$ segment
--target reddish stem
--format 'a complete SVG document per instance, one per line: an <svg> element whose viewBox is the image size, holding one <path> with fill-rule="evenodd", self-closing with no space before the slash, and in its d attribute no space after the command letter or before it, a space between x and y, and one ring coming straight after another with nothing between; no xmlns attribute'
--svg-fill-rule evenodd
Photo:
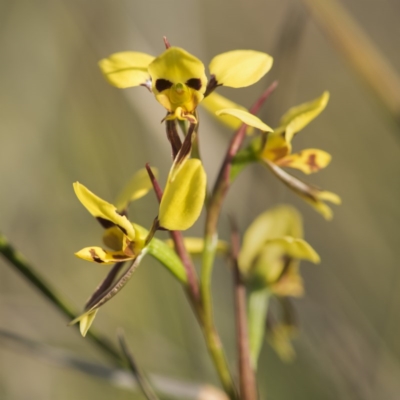
<svg viewBox="0 0 400 400"><path fill-rule="evenodd" d="M231 218L231 225L232 229L231 238L231 251L234 282L234 292L235 308L237 343L239 362L240 392L242 400L257 400L257 392L256 381L254 371L251 365L248 332L247 314L246 307L246 288L241 276L238 264L238 258L240 247L240 239L237 227L233 218Z"/></svg>
<svg viewBox="0 0 400 400"><path fill-rule="evenodd" d="M232 160L239 150L245 138L247 125L243 123L240 128L236 132L232 138L215 184L209 203L206 225L206 232L211 235L215 232L220 212L219 212L226 194L230 185L230 175ZM274 81L264 92L251 108L249 112L256 115L264 103L277 87L278 82Z"/></svg>

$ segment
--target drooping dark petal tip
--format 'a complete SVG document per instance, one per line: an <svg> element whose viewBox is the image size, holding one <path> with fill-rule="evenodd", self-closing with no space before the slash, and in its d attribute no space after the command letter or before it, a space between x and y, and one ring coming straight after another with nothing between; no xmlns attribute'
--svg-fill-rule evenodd
<svg viewBox="0 0 400 400"><path fill-rule="evenodd" d="M168 37L164 36L163 37L164 44L166 49L169 49L171 47L170 43L167 38Z"/></svg>
<svg viewBox="0 0 400 400"><path fill-rule="evenodd" d="M212 93L218 86L222 86L222 84L218 83L216 79L215 75L211 75L210 79L208 82L206 90L204 94L204 97L206 97Z"/></svg>

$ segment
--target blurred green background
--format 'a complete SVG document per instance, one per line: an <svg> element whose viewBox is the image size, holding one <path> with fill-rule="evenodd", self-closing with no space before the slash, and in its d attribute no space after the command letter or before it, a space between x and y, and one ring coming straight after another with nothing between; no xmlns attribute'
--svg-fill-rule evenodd
<svg viewBox="0 0 400 400"><path fill-rule="evenodd" d="M101 75L96 62L116 51L135 50L157 55L163 51L162 36L200 58L207 65L214 55L233 49L248 48L264 51L276 58L273 70L259 83L243 90L225 89L221 93L248 107L272 80L279 79L280 85L259 116L273 127L287 108L318 96L325 90L331 91L331 100L324 113L294 140L294 149L319 147L334 155L331 166L306 180L341 195L344 205L334 208L335 218L329 223L293 195L264 168L256 166L245 172L231 190L224 211L236 213L242 233L256 215L277 203L288 202L297 206L304 215L306 238L322 257L321 266L302 264L307 297L296 301L302 332L295 344L297 359L293 364L283 364L267 344L263 349L258 377L261 393L269 393L269 399L388 400L400 399L400 278L399 261L400 129L395 120L322 32L300 0L153 1L0 0L0 228L20 251L77 307L81 307L108 268L80 261L72 254L84 246L100 244L101 229L76 199L71 183L78 180L110 202L134 172L148 162L160 169L164 183L170 163L170 152L161 123L165 111L143 87L121 91L109 85ZM126 288L100 311L93 326L115 341L116 327L123 326L138 361L146 371L177 379L219 385L200 332L181 288L159 264L146 259ZM143 397L68 368L56 367L48 360L35 356L8 340L0 339L0 399L15 400L127 399ZM104 364L105 358L73 328L66 328L66 320L2 259L0 259L0 328ZM400 72L399 27L400 4L397 0L344 0L343 4L396 70ZM219 259L214 272L214 299L217 324L232 366L236 360L231 279L226 263ZM201 118L201 148L210 183L214 179L231 133L202 111ZM138 223L149 226L158 208L153 194L132 205L131 215ZM228 222L225 213L220 220L221 238L229 238ZM202 234L202 220L189 233Z"/></svg>

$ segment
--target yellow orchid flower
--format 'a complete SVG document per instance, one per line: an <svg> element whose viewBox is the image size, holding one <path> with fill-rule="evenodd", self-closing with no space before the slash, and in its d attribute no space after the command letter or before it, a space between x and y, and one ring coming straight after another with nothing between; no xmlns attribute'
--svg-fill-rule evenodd
<svg viewBox="0 0 400 400"><path fill-rule="evenodd" d="M207 79L203 63L197 58L179 47L168 47L162 54L155 58L144 53L134 52L124 52L116 53L100 61L99 65L107 80L113 85L119 88L126 88L136 86L145 86L151 90L157 99L167 110L167 120L174 119L187 120L192 123L197 123L195 112L197 105L217 87L222 85L236 88L249 86L261 79L270 70L273 60L268 54L251 50L237 50L223 53L213 58L209 66L210 74L210 79Z"/></svg>
<svg viewBox="0 0 400 400"><path fill-rule="evenodd" d="M120 214L115 206L103 200L78 182L74 182L74 189L78 198L84 206L106 229L105 238L105 242L113 251L94 246L87 247L75 253L76 256L85 260L107 265L136 258L145 245L145 238L138 235L133 225L125 216Z"/></svg>
<svg viewBox="0 0 400 400"><path fill-rule="evenodd" d="M291 142L294 136L322 112L329 99L329 92L324 92L319 98L291 109L282 117L279 127L273 130L266 125L258 118L242 110L236 109L217 110L217 115L229 115L235 117L249 126L259 129L263 132L268 132L268 134L254 139L252 143L252 151L257 159L265 165L281 180L291 189L319 212L328 220L332 218L332 210L323 201L327 201L337 204L341 203L340 197L332 192L322 190L304 182L285 171L280 167L289 167L298 169L307 174L316 172L328 165L331 159L330 155L322 150L314 149L308 149L292 154Z"/></svg>
<svg viewBox="0 0 400 400"><path fill-rule="evenodd" d="M280 296L293 296L297 297L303 295L303 285L298 270L298 260L303 259L316 263L320 263L320 258L313 248L303 239L303 233L301 215L291 206L281 205L263 213L256 218L246 231L243 240L243 244L238 258L239 266L244 276L251 282L256 282L257 286L268 288L270 292Z"/></svg>
<svg viewBox="0 0 400 400"><path fill-rule="evenodd" d="M290 109L282 118L279 126L273 132L268 135L266 142L261 152L260 157L273 162L278 166L298 169L307 174L314 173L327 166L331 160L331 156L324 151L316 149L307 149L300 152L292 154L292 148L291 141L296 134L306 126L324 110L329 100L329 92L324 92L320 97L312 101Z"/></svg>

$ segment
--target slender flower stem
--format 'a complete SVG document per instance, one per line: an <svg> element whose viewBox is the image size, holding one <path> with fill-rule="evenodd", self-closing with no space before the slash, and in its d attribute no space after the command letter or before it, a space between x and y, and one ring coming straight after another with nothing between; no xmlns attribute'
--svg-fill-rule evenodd
<svg viewBox="0 0 400 400"><path fill-rule="evenodd" d="M211 325L209 325L209 319L206 318L199 296L199 289L197 277L195 269L191 259L185 247L181 232L175 231L170 231L171 238L174 242L175 248L177 253L181 259L186 270L189 284L187 290L188 296L198 321L202 329L208 349L224 389L232 400L238 399L234 384L230 373L228 364L224 354L221 342L211 320ZM148 163L146 168L151 179L156 196L160 203L163 193Z"/></svg>
<svg viewBox="0 0 400 400"><path fill-rule="evenodd" d="M15 250L4 235L0 233L0 252L9 263L14 267L32 284L63 314L70 320L74 319L80 313L71 306L68 301L64 298L42 277L34 269L24 258L20 253ZM107 340L103 338L92 328L87 334L87 338L93 342L100 349L113 361L115 365L122 365L123 361L119 353ZM79 324L75 327L79 329Z"/></svg>
<svg viewBox="0 0 400 400"><path fill-rule="evenodd" d="M239 372L240 392L242 400L257 400L257 391L255 375L251 363L249 343L246 303L246 288L241 276L238 264L238 258L240 247L240 240L238 230L235 221L231 218L232 231L231 238L232 262L234 281L234 289L235 309L236 323L237 343L239 362Z"/></svg>
<svg viewBox="0 0 400 400"><path fill-rule="evenodd" d="M230 172L233 158L239 150L242 144L246 134L246 126L244 123L238 130L232 138L208 203L205 229L204 240L204 248L203 252L200 285L200 291L204 317L204 324L205 334L208 339L206 343L212 343L215 331L213 317L211 286L211 278L218 240L217 225L222 204L230 185ZM276 80L267 89L257 101L250 110L251 113L256 114L269 96L271 95L277 86ZM213 345L213 351L222 353L222 347L220 343L216 341ZM225 382L224 386L228 393L229 386L228 382L233 380L220 376Z"/></svg>

